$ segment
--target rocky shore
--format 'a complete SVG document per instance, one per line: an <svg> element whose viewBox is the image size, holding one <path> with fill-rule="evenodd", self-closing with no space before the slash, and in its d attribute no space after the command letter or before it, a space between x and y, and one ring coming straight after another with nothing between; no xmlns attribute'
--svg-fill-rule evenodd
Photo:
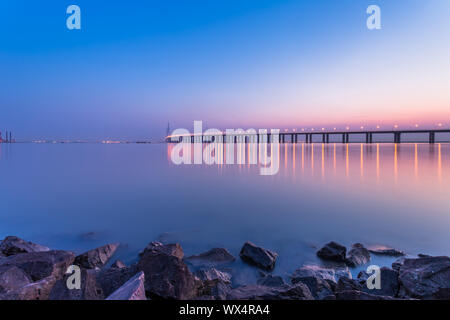
<svg viewBox="0 0 450 320"><path fill-rule="evenodd" d="M347 251L346 247L335 242L328 243L317 251L317 256L324 261L324 265L305 265L298 268L286 281L282 277L271 274L276 265L278 254L249 242L244 243L238 258L261 271L257 284L233 287L231 271L237 258L224 248L214 248L206 252L186 257L180 244L164 244L160 242L151 242L139 255L137 262L128 266L118 260L107 266L120 244L109 244L78 255L68 251L54 250L10 235L0 243L0 300L101 300L189 299L202 300L316 300L381 300L410 299L450 299L450 258L445 256L434 257L425 255L409 258L401 251L390 248L367 249L363 244L356 243ZM349 268L370 264L372 255L384 255L398 258L390 268L384 267L380 270L380 289L368 289L367 280L371 275L362 270L354 280ZM74 272L74 266L78 267L80 277L79 288L71 288Z"/></svg>

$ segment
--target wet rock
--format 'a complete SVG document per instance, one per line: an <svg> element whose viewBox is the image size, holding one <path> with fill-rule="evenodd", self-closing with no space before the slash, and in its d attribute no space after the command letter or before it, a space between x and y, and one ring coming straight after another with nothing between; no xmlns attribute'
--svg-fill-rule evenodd
<svg viewBox="0 0 450 320"><path fill-rule="evenodd" d="M195 274L198 278L204 281L208 280L210 281L215 280L219 280L225 283L231 283L231 275L228 273L220 271L214 268L210 268L212 269L204 269L196 271Z"/></svg>
<svg viewBox="0 0 450 320"><path fill-rule="evenodd" d="M231 291L226 299L233 300L314 300L314 298L306 285L302 283L297 284L292 286L287 285L280 287L271 287L256 285L251 285L239 287L232 290Z"/></svg>
<svg viewBox="0 0 450 320"><path fill-rule="evenodd" d="M108 244L88 251L80 255L75 258L75 264L81 267L88 269L102 268L108 261L113 255L119 246L118 242L113 244Z"/></svg>
<svg viewBox="0 0 450 320"><path fill-rule="evenodd" d="M191 299L196 297L198 293L198 289L202 282L191 273L186 265L182 260L183 252L179 244L173 245L166 245L160 244L151 248L146 248L143 253L137 265L138 270L145 272L145 288L148 296L153 297L158 297L168 299Z"/></svg>
<svg viewBox="0 0 450 320"><path fill-rule="evenodd" d="M123 285L135 275L139 272L139 271L135 265L131 265L133 266L122 268L112 268L106 269L99 271L96 275L96 280L98 284L101 288L105 297L109 296L115 291Z"/></svg>
<svg viewBox="0 0 450 320"><path fill-rule="evenodd" d="M80 289L69 289L67 283L72 273L66 274L62 279L57 281L53 287L50 293L49 298L51 300L103 300L105 296L100 285L98 284L96 279L96 275L98 271L90 269L81 268L81 274Z"/></svg>
<svg viewBox="0 0 450 320"><path fill-rule="evenodd" d="M335 242L330 242L323 247L317 252L317 256L321 258L321 259L333 261L338 262L346 262L346 247L339 244Z"/></svg>
<svg viewBox="0 0 450 320"><path fill-rule="evenodd" d="M22 253L39 252L51 251L48 247L42 246L41 245L26 241L20 238L13 236L8 236L1 242L0 247L0 253L4 256L9 256L18 254Z"/></svg>
<svg viewBox="0 0 450 320"><path fill-rule="evenodd" d="M271 251L257 246L250 242L246 242L242 248L240 252L240 256L243 261L256 266L262 269L267 270L271 270L274 268L277 257L277 253Z"/></svg>
<svg viewBox="0 0 450 320"><path fill-rule="evenodd" d="M0 266L14 266L25 272L33 282L36 282L52 275L57 280L62 278L68 268L74 262L74 254L66 251L52 250L53 251L24 253L10 256L0 261Z"/></svg>
<svg viewBox="0 0 450 320"><path fill-rule="evenodd" d="M214 248L198 255L188 256L190 257L185 258L185 261L192 265L196 267L200 266L213 267L220 265L227 264L235 261L235 257L226 249L222 248Z"/></svg>
<svg viewBox="0 0 450 320"><path fill-rule="evenodd" d="M106 300L146 300L144 283L145 281L145 276L143 272L140 272L134 276L129 280L122 286L109 296Z"/></svg>
<svg viewBox="0 0 450 320"><path fill-rule="evenodd" d="M364 285L359 281L354 279L344 278L340 278L336 286L335 290L336 294L340 292L347 291L364 291Z"/></svg>
<svg viewBox="0 0 450 320"><path fill-rule="evenodd" d="M421 299L450 299L450 258L445 256L439 257L429 257L413 259L405 259L403 264L399 267L399 279L400 285L399 296Z"/></svg>
<svg viewBox="0 0 450 320"><path fill-rule="evenodd" d="M382 267L380 270L380 276L381 284L380 289L368 289L367 284L367 280L370 275L364 271L361 271L358 275L357 280L362 286L364 292L375 295L388 296L397 296L399 289L399 283L398 279L399 273L396 271L386 267Z"/></svg>
<svg viewBox="0 0 450 320"><path fill-rule="evenodd" d="M360 291L351 290L347 291L343 291L336 293L336 300L396 300L395 298L387 296L383 296L370 294Z"/></svg>
<svg viewBox="0 0 450 320"><path fill-rule="evenodd" d="M117 268L119 269L128 267L120 260L116 260L111 266L111 268Z"/></svg>
<svg viewBox="0 0 450 320"><path fill-rule="evenodd" d="M347 255L346 262L349 266L354 267L368 263L370 260L370 254L369 250L365 248L362 244L358 243L354 244L353 244L351 249L348 253Z"/></svg>
<svg viewBox="0 0 450 320"><path fill-rule="evenodd" d="M164 244L160 242L152 242L147 245L147 246L143 251L139 253L140 258L141 257L148 251L153 252L160 252L164 254L176 257L180 259L183 259L184 255L184 253L181 247L178 243L174 244Z"/></svg>
<svg viewBox="0 0 450 320"><path fill-rule="evenodd" d="M280 276L276 276L269 274L257 280L257 284L262 286L273 287L278 287L286 285L286 283L282 277Z"/></svg>
<svg viewBox="0 0 450 320"><path fill-rule="evenodd" d="M382 255L396 257L404 256L405 254L404 252L396 249L384 246L375 246L377 247L372 247L368 249L370 253L372 253L376 255Z"/></svg>

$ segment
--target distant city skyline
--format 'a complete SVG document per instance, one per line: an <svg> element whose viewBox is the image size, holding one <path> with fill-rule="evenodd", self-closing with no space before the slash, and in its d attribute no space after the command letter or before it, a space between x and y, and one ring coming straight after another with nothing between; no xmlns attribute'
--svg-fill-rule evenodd
<svg viewBox="0 0 450 320"><path fill-rule="evenodd" d="M169 122L170 129L183 128L191 129L194 120L201 120L211 128L250 128L309 129L357 127L411 128L417 125L424 128L450 127L450 62L450 28L448 22L450 2L446 0L421 1L417 0L333 1L264 0L244 2L236 0L220 1L195 0L187 2L155 1L136 2L74 1L81 8L82 30L68 30L65 24L67 3L43 2L17 0L11 3L0 3L0 27L4 31L0 45L0 104L1 108L0 127L10 128L18 140L47 139L98 139L158 140L165 136ZM373 3L381 7L382 26L381 30L368 30L366 26L366 8Z"/></svg>

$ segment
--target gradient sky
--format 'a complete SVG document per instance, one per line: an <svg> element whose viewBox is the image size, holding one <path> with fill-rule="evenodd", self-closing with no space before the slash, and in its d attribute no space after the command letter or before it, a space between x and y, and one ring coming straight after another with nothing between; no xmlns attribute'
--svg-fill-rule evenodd
<svg viewBox="0 0 450 320"><path fill-rule="evenodd" d="M57 0L0 1L0 129L12 129L18 139L56 138L83 139L124 138L128 139L159 138L164 136L168 120L172 128L183 127L191 129L193 120L205 120L208 127L227 128L244 127L293 128L311 127L374 126L378 124L390 128L395 124L408 127L418 122L422 127L432 127L439 123L450 127L450 1L446 0L339 0L262 0L120 1L86 0ZM82 31L71 31L66 28L66 7L71 4L80 5L82 14ZM371 31L366 28L366 8L371 4L380 5L382 15L382 30Z"/></svg>

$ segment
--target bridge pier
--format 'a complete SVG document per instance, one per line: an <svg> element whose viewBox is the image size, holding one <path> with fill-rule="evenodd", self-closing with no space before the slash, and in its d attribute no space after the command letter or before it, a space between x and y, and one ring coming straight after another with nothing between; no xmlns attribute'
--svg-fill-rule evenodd
<svg viewBox="0 0 450 320"><path fill-rule="evenodd" d="M435 142L435 132L429 132L429 142L430 144L434 144Z"/></svg>

